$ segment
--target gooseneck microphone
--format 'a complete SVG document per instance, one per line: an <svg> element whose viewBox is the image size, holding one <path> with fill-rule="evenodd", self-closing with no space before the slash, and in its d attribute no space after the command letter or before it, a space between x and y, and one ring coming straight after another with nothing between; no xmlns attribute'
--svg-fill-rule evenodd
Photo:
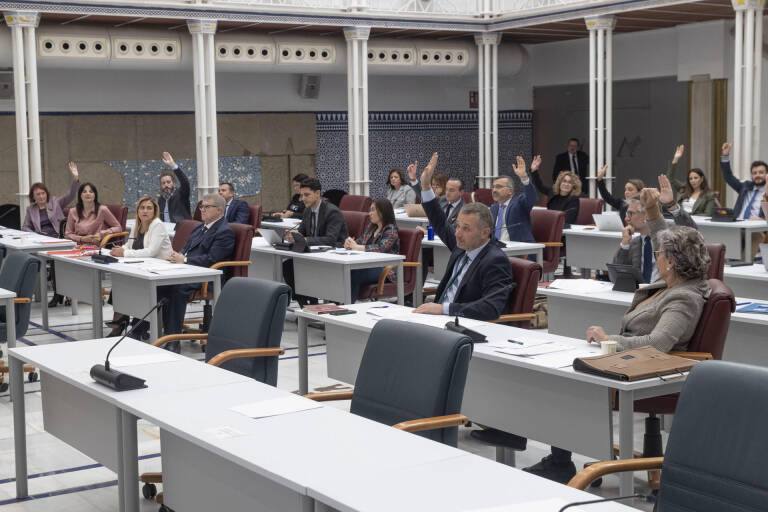
<svg viewBox="0 0 768 512"><path fill-rule="evenodd" d="M641 498L649 500L649 496L641 494L636 494L632 495L622 496L611 498L600 499L585 501L577 502L573 502L566 505L560 508L558 512L563 512L568 509L573 507L615 501L625 500L635 498Z"/></svg>
<svg viewBox="0 0 768 512"><path fill-rule="evenodd" d="M138 322L111 347L107 354L103 365L99 364L93 366L90 371L90 375L96 382L113 389L117 391L121 391L146 388L145 380L110 368L109 359L110 354L124 339L132 334L152 312L168 303L168 298L163 298L144 315L139 322Z"/></svg>
<svg viewBox="0 0 768 512"><path fill-rule="evenodd" d="M103 264L114 263L118 262L118 259L108 254L102 254L102 249L100 246L98 254L91 255L92 261ZM110 246L114 247L114 244L118 241L109 241L105 246L106 249ZM126 242L129 240L133 240L136 238L128 238L124 241Z"/></svg>
<svg viewBox="0 0 768 512"><path fill-rule="evenodd" d="M445 325L445 329L468 336L473 344L476 343L483 343L487 342L486 336L465 326L459 324L459 316L455 314L455 320L447 322ZM509 294L516 285L516 283L501 287L487 296L482 298L487 299L505 292Z"/></svg>

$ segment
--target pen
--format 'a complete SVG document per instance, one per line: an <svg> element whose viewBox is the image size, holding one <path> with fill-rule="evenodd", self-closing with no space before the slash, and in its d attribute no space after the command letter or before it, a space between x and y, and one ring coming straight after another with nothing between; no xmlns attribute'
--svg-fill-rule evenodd
<svg viewBox="0 0 768 512"><path fill-rule="evenodd" d="M510 339L506 340L510 343L521 345L523 345L525 344L521 341L514 340Z"/></svg>
<svg viewBox="0 0 768 512"><path fill-rule="evenodd" d="M121 263L128 264L143 263L143 260L138 260L134 261L124 261Z"/></svg>
<svg viewBox="0 0 768 512"><path fill-rule="evenodd" d="M381 305L379 306L373 306L369 309L383 308L387 308L390 306L386 305Z"/></svg>

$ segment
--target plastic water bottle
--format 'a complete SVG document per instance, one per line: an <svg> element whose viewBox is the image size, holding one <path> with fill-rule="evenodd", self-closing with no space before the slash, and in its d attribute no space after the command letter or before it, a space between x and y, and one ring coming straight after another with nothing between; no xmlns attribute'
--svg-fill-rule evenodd
<svg viewBox="0 0 768 512"><path fill-rule="evenodd" d="M427 236L428 240L434 240L434 229L431 225L427 227Z"/></svg>

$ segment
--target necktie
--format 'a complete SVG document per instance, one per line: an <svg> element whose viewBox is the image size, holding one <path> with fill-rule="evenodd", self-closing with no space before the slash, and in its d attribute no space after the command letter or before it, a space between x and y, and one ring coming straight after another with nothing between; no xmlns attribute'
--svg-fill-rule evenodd
<svg viewBox="0 0 768 512"><path fill-rule="evenodd" d="M451 278L447 284L440 297L438 303L442 304L449 292L456 282L464 267L469 259L466 253L462 257L460 264L454 267L454 272Z"/></svg>
<svg viewBox="0 0 768 512"><path fill-rule="evenodd" d="M450 216L451 209L452 207L450 203L447 203L444 210L446 218L449 218Z"/></svg>
<svg viewBox="0 0 768 512"><path fill-rule="evenodd" d="M744 220L748 220L750 218L752 209L752 205L758 193L759 188L755 187L754 191L751 196L749 201L746 206L743 214L742 217Z"/></svg>
<svg viewBox="0 0 768 512"><path fill-rule="evenodd" d="M573 155L571 155L572 166L572 170L573 172L578 174L578 167L577 163L576 156L574 153Z"/></svg>
<svg viewBox="0 0 768 512"><path fill-rule="evenodd" d="M310 228L309 230L310 236L316 236L317 226L317 214L314 212L311 213L310 224Z"/></svg>
<svg viewBox="0 0 768 512"><path fill-rule="evenodd" d="M227 203L225 209L225 213L224 217L228 219L228 210L230 206L230 203Z"/></svg>
<svg viewBox="0 0 768 512"><path fill-rule="evenodd" d="M644 240L643 255L643 278L645 283L650 283L653 267L653 251L650 236L645 236Z"/></svg>
<svg viewBox="0 0 768 512"><path fill-rule="evenodd" d="M163 211L164 217L164 221L167 222L171 222L171 220L169 212L169 204L170 196L165 198L164 213Z"/></svg>
<svg viewBox="0 0 768 512"><path fill-rule="evenodd" d="M505 205L501 204L499 208L498 214L497 215L496 224L495 228L494 235L497 240L500 240L501 236L501 232L504 222L503 224L504 219Z"/></svg>

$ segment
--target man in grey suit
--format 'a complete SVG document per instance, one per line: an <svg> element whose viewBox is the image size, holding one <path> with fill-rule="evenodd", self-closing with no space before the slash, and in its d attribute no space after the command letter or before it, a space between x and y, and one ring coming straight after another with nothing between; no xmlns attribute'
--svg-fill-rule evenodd
<svg viewBox="0 0 768 512"><path fill-rule="evenodd" d="M628 205L625 219L626 225L622 231L622 238L620 246L613 259L613 263L631 265L641 271L645 283L655 282L659 276L656 264L656 256L650 227L647 222L645 209L643 203L637 198L632 198L627 201ZM662 205L663 210L671 215L676 225L689 227L697 229L695 222L674 200L671 204ZM668 182L667 176L659 176L659 183ZM633 233L639 233L639 237L633 237Z"/></svg>

